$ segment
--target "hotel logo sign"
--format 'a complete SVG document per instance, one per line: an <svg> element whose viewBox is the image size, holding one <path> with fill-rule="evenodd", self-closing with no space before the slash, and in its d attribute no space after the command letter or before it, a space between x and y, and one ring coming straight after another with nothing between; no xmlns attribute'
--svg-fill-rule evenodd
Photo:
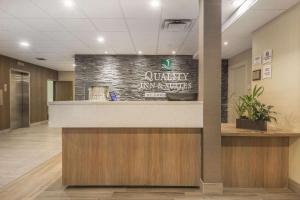
<svg viewBox="0 0 300 200"><path fill-rule="evenodd" d="M192 82L188 79L190 78L190 74L189 73L181 72L173 72L172 69L172 63L171 59L165 59L161 61L162 70L160 71L146 71L144 75L144 77L139 86L139 90L142 91L146 91L145 96L148 97L149 95L160 94L156 96L154 97L162 97L166 95L166 93L189 92L192 88Z"/></svg>
<svg viewBox="0 0 300 200"><path fill-rule="evenodd" d="M162 69L163 69L167 71L171 71L172 69L172 63L171 59L164 59L161 61Z"/></svg>

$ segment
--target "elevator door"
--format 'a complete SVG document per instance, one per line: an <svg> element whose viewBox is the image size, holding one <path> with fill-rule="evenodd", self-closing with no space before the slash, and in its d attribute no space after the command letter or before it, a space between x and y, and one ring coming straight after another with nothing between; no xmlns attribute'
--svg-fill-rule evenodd
<svg viewBox="0 0 300 200"><path fill-rule="evenodd" d="M10 114L11 128L14 129L18 128L27 127L29 126L29 92L30 78L28 73L18 72L20 71L13 71L12 69L11 73L10 84Z"/></svg>

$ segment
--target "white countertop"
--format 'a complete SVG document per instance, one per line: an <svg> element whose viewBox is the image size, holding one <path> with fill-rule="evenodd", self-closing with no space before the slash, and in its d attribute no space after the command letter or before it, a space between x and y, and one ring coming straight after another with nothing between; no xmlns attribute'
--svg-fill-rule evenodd
<svg viewBox="0 0 300 200"><path fill-rule="evenodd" d="M55 102L49 103L49 126L52 127L79 128L85 128L103 127L107 128L111 127L136 128L203 128L203 102L195 101L120 101L110 102L82 101L66 101L64 102Z"/></svg>
<svg viewBox="0 0 300 200"><path fill-rule="evenodd" d="M91 101L85 100L87 101L61 101L51 102L47 104L49 105L196 105L203 104L203 102L197 101Z"/></svg>

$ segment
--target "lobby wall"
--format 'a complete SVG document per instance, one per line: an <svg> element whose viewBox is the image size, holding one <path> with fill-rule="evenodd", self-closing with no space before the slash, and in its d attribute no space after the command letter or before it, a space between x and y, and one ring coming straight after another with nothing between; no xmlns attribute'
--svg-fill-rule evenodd
<svg viewBox="0 0 300 200"><path fill-rule="evenodd" d="M184 93L184 95L195 94L198 92L198 61L193 59L192 56L147 56L125 55L108 56L98 55L75 55L75 61L76 65L75 70L75 100L84 100L89 86L97 86L94 84L109 85L117 94L118 100L125 101L163 100L167 98L145 98L144 94L147 92L150 93L170 93L177 95L180 93ZM149 72L166 73L188 73L187 80L153 81L147 81L145 78L145 73L151 71ZM174 88L169 90L160 89L166 86L166 84L182 84L189 83L191 87L190 88L178 91ZM172 63L170 71L162 69L162 65L161 62L165 59L170 59ZM157 84L154 89L141 89L141 83ZM159 83L161 87L156 87Z"/></svg>
<svg viewBox="0 0 300 200"><path fill-rule="evenodd" d="M30 123L33 123L47 120L47 80L57 80L58 76L58 72L57 71L46 68L32 64L20 61L15 59L0 55L0 90L4 91L4 85L7 84L7 91L3 93L3 99L4 101L2 107L0 104L0 130L10 129L10 98L9 85L10 87L9 78L9 72L11 68L22 70L30 73Z"/></svg>
<svg viewBox="0 0 300 200"><path fill-rule="evenodd" d="M74 82L75 80L75 75L74 71L59 71L58 74L58 81L70 81Z"/></svg>
<svg viewBox="0 0 300 200"><path fill-rule="evenodd" d="M253 36L253 57L256 56L262 55L265 50L269 49L273 49L272 74L272 79L268 79L253 82L252 85L257 84L265 87L265 93L261 99L264 103L274 105L277 112L279 112L278 116L278 124L273 124L278 127L300 132L300 51L300 25L299 21L300 17L300 4L298 4L269 23L255 32ZM292 180L300 184L300 139L291 139L290 144L290 156L289 175ZM261 69L263 66L256 66L252 69Z"/></svg>

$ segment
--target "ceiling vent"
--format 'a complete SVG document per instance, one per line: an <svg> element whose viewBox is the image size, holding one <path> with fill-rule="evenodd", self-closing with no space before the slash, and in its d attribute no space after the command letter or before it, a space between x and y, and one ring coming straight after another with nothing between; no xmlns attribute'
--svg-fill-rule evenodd
<svg viewBox="0 0 300 200"><path fill-rule="evenodd" d="M162 24L162 28L163 30L172 32L179 31L177 32L183 31L187 31L192 27L193 21L192 19L165 19Z"/></svg>

